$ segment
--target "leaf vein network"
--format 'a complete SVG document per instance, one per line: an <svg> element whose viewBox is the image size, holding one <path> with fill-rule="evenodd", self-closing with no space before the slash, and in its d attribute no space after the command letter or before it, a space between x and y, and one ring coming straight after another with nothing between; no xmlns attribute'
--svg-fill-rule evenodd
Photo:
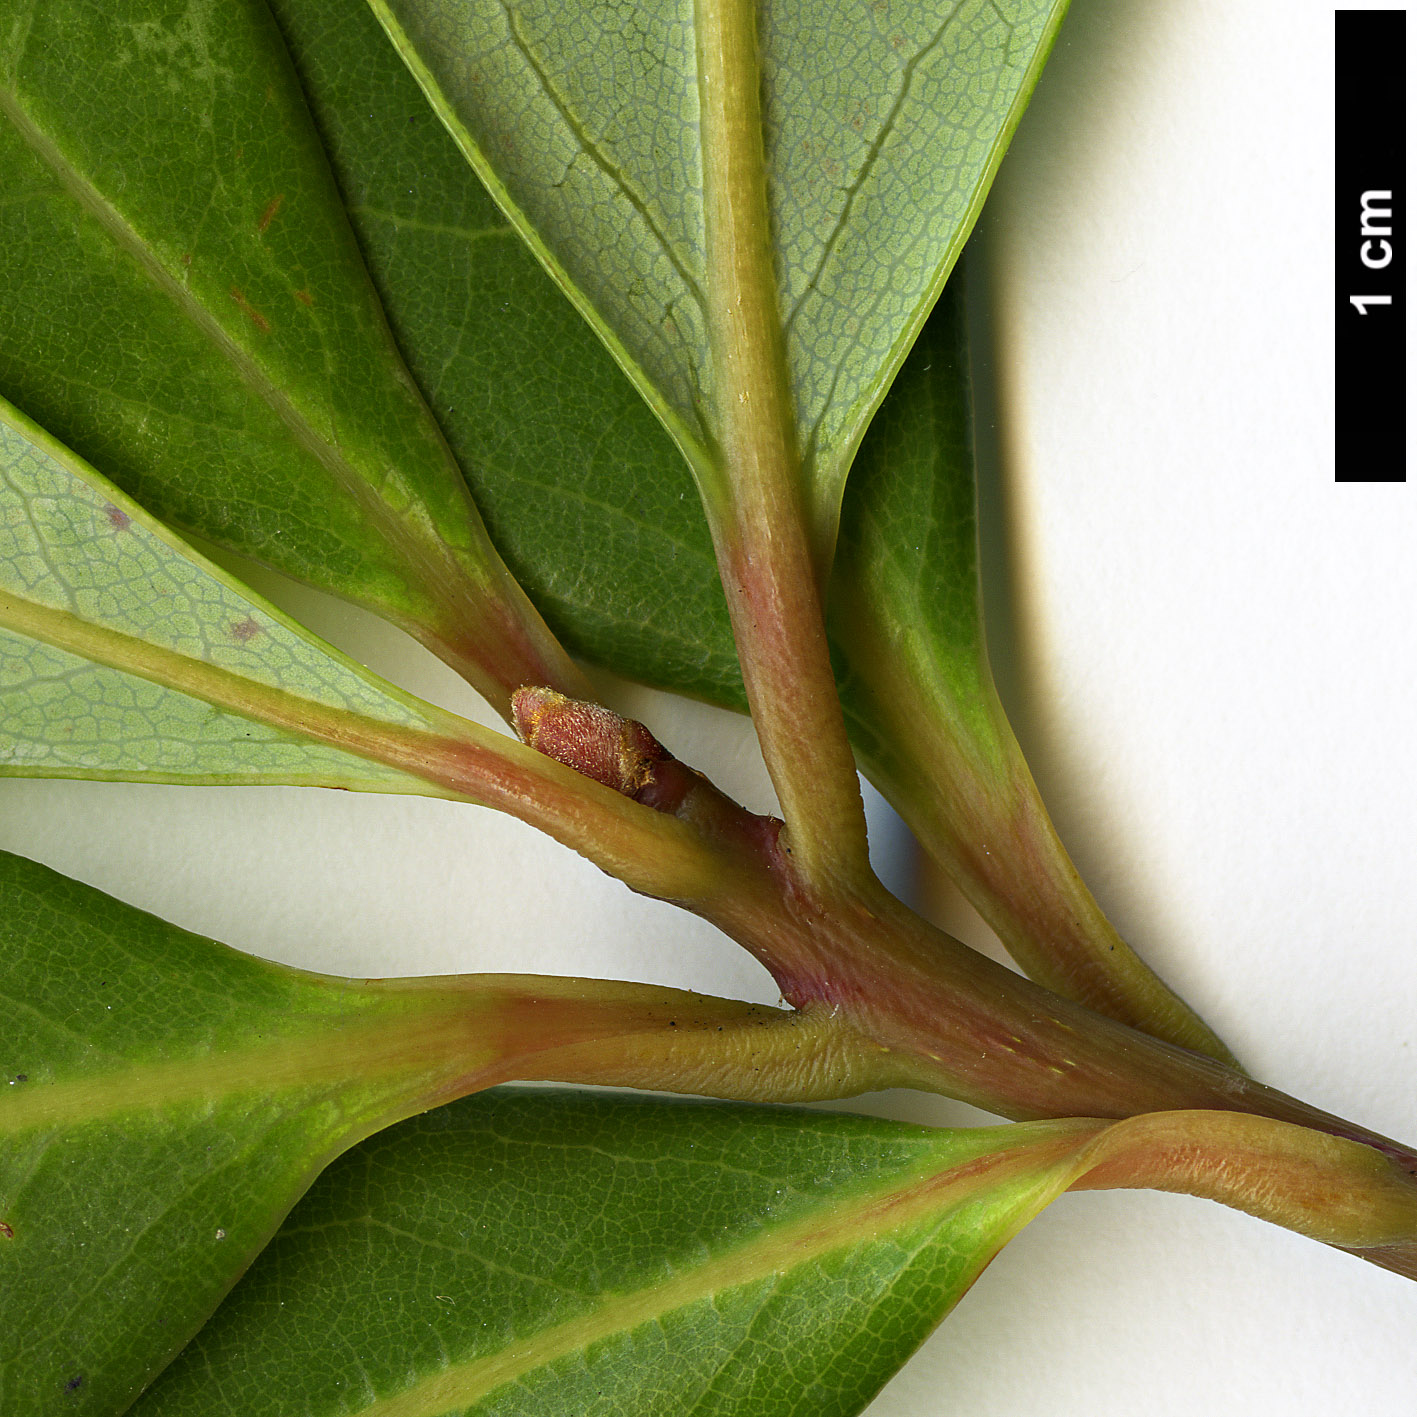
<svg viewBox="0 0 1417 1417"><path fill-rule="evenodd" d="M587 157L619 190L645 223L667 259L701 310L707 312L706 299L697 279L686 265L654 217L648 203L636 190L627 177L600 149L583 126L522 33L514 11L507 0L503 0L509 36L549 100Z"/></svg>

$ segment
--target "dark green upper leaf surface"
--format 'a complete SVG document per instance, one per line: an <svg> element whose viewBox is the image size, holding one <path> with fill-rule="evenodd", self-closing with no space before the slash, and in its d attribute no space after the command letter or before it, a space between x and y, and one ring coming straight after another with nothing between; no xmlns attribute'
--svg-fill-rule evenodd
<svg viewBox="0 0 1417 1417"><path fill-rule="evenodd" d="M707 530L687 464L593 333L538 265L484 190L365 5L333 7L324 0L272 0L346 200L349 214L401 348L456 452L497 547L570 650L619 673L720 701L742 702L741 681Z"/></svg>
<svg viewBox="0 0 1417 1417"><path fill-rule="evenodd" d="M877 761L891 757L891 746L879 740L880 716L874 707L870 669L854 654L853 618L869 624L870 648L900 667L901 679L927 686L930 697L945 705L957 729L979 745L994 744L998 730L989 710L993 700L980 605L972 417L962 275L944 292L864 439L844 500L842 532L830 595L830 616L844 707L856 747Z"/></svg>
<svg viewBox="0 0 1417 1417"><path fill-rule="evenodd" d="M453 581L481 576L478 527L462 479L393 344L276 28L259 0L200 5L175 0L49 5L0 0L0 390L164 519L402 619L447 622Z"/></svg>
<svg viewBox="0 0 1417 1417"><path fill-rule="evenodd" d="M0 854L0 1230L0 1411L18 1416L119 1413L207 1315L328 1157L382 1122L410 1111L429 1080L405 1044L420 1031L419 996L303 974L247 957L172 926L21 858Z"/></svg>
<svg viewBox="0 0 1417 1417"><path fill-rule="evenodd" d="M611 1417L844 1417L859 1410L965 1289L1000 1245L1055 1191L1058 1172L1048 1164L918 1203L931 1178L1025 1136L1014 1128L948 1133L820 1113L508 1088L467 1100L384 1132L341 1160L317 1184L231 1299L138 1407L142 1417L363 1413L371 1417L546 1417L547 1413Z"/></svg>

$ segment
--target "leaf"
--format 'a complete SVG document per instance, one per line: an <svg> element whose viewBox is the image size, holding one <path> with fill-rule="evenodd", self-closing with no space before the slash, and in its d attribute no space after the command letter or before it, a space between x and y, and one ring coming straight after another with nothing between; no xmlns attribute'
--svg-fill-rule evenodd
<svg viewBox="0 0 1417 1417"><path fill-rule="evenodd" d="M496 699L483 664L495 649L514 683L558 673L563 662L493 552L443 438L396 352L276 29L258 0L198 8L157 0L119 6L33 6L0 2L0 389L164 519L371 608L424 637Z"/></svg>
<svg viewBox="0 0 1417 1417"><path fill-rule="evenodd" d="M542 270L486 193L364 3L333 10L321 0L279 0L273 5L338 180L369 269L408 365L434 407L500 552L570 651L626 676L741 707L744 695L707 527L684 458L596 337Z"/></svg>
<svg viewBox="0 0 1417 1417"><path fill-rule="evenodd" d="M776 237L776 292L814 523L829 545L848 465L863 430L944 282L1032 88L1066 5L1050 0L881 7L841 0L829 6L778 0L762 8L758 25L770 226ZM493 195L660 415L702 480L712 484L717 430L708 345L716 275L706 254L703 179L709 157L699 136L701 59L693 7L618 10L585 0L575 4L370 0L386 29Z"/></svg>
<svg viewBox="0 0 1417 1417"><path fill-rule="evenodd" d="M432 733L448 717L380 680L255 598L234 579L202 558L17 411L0 402L0 774L196 782L301 783L401 792L437 792L430 783L337 745L338 732L319 742L317 726L343 724L345 740L358 743L361 723Z"/></svg>
<svg viewBox="0 0 1417 1417"><path fill-rule="evenodd" d="M517 1076L615 1080L640 1075L701 1085L695 1059L716 1070L718 1039L792 1045L790 1015L649 985L502 975L363 981L318 976L260 961L179 929L21 858L0 852L0 993L7 1021L0 1047L0 1403L4 1413L119 1412L205 1318L328 1159L372 1131L435 1104Z"/></svg>
<svg viewBox="0 0 1417 1417"><path fill-rule="evenodd" d="M486 1061L470 1023L476 1012L465 990L327 979L250 958L176 928L21 858L0 853L0 986L6 1018L0 1049L0 1411L15 1413L118 1413L188 1337L259 1250L294 1200L331 1156L375 1128L428 1104L429 1096Z"/></svg>
<svg viewBox="0 0 1417 1417"><path fill-rule="evenodd" d="M202 557L32 423L0 400L0 775L213 783L290 783L447 797L499 808L543 830L641 891L687 901L709 888L719 866L716 856L691 825L641 804L510 738L408 695L325 644Z"/></svg>
<svg viewBox="0 0 1417 1417"><path fill-rule="evenodd" d="M1067 1182L1063 1158L1096 1126L1068 1123L945 1132L850 1116L520 1088L490 1092L404 1124L361 1146L324 1175L237 1291L137 1408L142 1417L208 1414L360 1413L373 1417L568 1413L638 1417L856 1413L942 1317L1002 1244Z"/></svg>
<svg viewBox="0 0 1417 1417"><path fill-rule="evenodd" d="M864 770L997 934L1028 975L1054 991L1156 1036L1234 1064L1230 1051L1119 937L1081 879L1057 835L995 691L984 637L976 537L974 451L963 289L948 286L866 436L847 493L828 614L844 713Z"/></svg>

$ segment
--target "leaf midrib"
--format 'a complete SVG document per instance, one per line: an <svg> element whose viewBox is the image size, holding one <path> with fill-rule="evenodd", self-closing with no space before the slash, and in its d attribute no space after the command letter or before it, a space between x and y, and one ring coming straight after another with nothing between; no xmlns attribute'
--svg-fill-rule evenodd
<svg viewBox="0 0 1417 1417"><path fill-rule="evenodd" d="M271 1099L277 1094L304 1090L374 1085L378 1078L419 1080L455 1069L459 1077L474 1075L491 1058L491 1049L472 1047L465 1015L420 1021L415 1029L402 1011L375 1020L352 1023L329 1020L299 1036L179 1058L127 1064L98 1077L73 1077L52 1082L29 1081L0 1098L0 1136L42 1128L95 1122L130 1112L154 1113L160 1109L199 1101L209 1103L249 1094Z"/></svg>
<svg viewBox="0 0 1417 1417"><path fill-rule="evenodd" d="M358 1410L361 1417L440 1417L465 1408L500 1387L571 1354L722 1292L785 1274L834 1251L854 1247L939 1218L986 1186L999 1186L1036 1169L1038 1204L1022 1215L1017 1201L1004 1225L1004 1240L1067 1183L1069 1159L1080 1139L1070 1130L1001 1154L984 1155L936 1174L928 1154L917 1168L883 1186L831 1204L829 1215L816 1214L762 1231L719 1256L665 1282L610 1297L588 1313L513 1340L504 1352L452 1365L390 1397L378 1398ZM980 1269L992 1255L992 1250L977 1257Z"/></svg>
<svg viewBox="0 0 1417 1417"><path fill-rule="evenodd" d="M476 174L491 199L563 295L592 328L617 365L658 418L698 479L714 479L718 469L707 425L693 427L686 416L673 406L661 388L605 319L590 296L571 275L520 206L468 130L387 0L366 0L383 29L455 145ZM702 421L702 410L694 409L695 417Z"/></svg>
<svg viewBox="0 0 1417 1417"><path fill-rule="evenodd" d="M412 728L337 708L84 619L0 589L0 628L106 667L188 695L226 711L266 724L294 738L321 742L358 757L369 758L423 779L419 766L419 747L435 748L444 742L426 728ZM448 795L448 789L429 775L426 795ZM483 743L477 725L467 723L466 730Z"/></svg>

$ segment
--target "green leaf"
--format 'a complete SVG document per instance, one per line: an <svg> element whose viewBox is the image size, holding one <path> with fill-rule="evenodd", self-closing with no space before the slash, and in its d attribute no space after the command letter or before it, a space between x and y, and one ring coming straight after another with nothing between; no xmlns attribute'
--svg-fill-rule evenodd
<svg viewBox="0 0 1417 1417"><path fill-rule="evenodd" d="M857 748L876 762L888 761L893 748L867 678L876 665L858 619L869 613L876 632L889 620L889 646L880 646L879 660L902 660L919 686L929 686L959 735L966 738L988 772L1003 772L1007 759L1008 727L1000 723L984 637L979 575L971 395L963 281L948 286L866 435L844 501L841 533L829 600L845 710Z"/></svg>
<svg viewBox="0 0 1417 1417"><path fill-rule="evenodd" d="M770 227L776 235L777 296L814 521L829 545L847 469L867 422L930 308L970 227L1067 7L1058 0L970 1L954 6L775 0L760 11L759 34ZM701 477L712 479L717 431L708 344L713 277L706 255L699 122L701 77L694 7L614 9L589 1L508 5L499 0L370 0L441 116L497 200L659 414Z"/></svg>
<svg viewBox="0 0 1417 1417"><path fill-rule="evenodd" d="M124 5L36 6L0 0L0 389L165 520L374 609L422 636L490 693L483 664L495 649L513 683L551 675L558 654L495 556L446 444L395 349L276 28L260 0L199 7L159 0Z"/></svg>
<svg viewBox="0 0 1417 1417"><path fill-rule="evenodd" d="M708 532L688 468L664 430L590 329L538 265L482 187L364 3L334 9L322 0L276 0L273 6L340 184L362 251L403 353L448 436L496 545L553 629L571 651L622 675L742 706L743 689Z"/></svg>
<svg viewBox="0 0 1417 1417"><path fill-rule="evenodd" d="M36 426L0 400L0 774L192 782L299 783L381 791L437 793L430 783L337 745L368 738L368 727L434 733L449 717L388 685L294 624L194 551Z"/></svg>
<svg viewBox="0 0 1417 1417"><path fill-rule="evenodd" d="M828 613L844 712L862 767L1032 978L1059 993L1156 1036L1234 1063L1227 1047L1121 940L1078 875L1049 818L996 693L984 638L976 536L974 451L963 287L959 281L947 288L866 436L847 492Z"/></svg>
<svg viewBox="0 0 1417 1417"><path fill-rule="evenodd" d="M685 901L710 888L718 860L692 827L667 813L655 812L531 747L421 701L372 674L277 611L202 557L35 425L0 400L0 774L196 783L288 783L448 797L497 807L535 825L619 876L630 888Z"/></svg>
<svg viewBox="0 0 1417 1417"><path fill-rule="evenodd" d="M572 1413L608 1417L804 1414L826 1417L857 1413L962 1294L1001 1245L1068 1181L1065 1159L1096 1126L1068 1123L949 1132L841 1115L504 1088L411 1121L361 1146L323 1176L230 1300L138 1406L140 1417L359 1413L379 1417Z"/></svg>
<svg viewBox="0 0 1417 1417"><path fill-rule="evenodd" d="M0 1047L0 1409L9 1414L118 1413L205 1318L328 1158L378 1127L418 1109L456 1077L473 1075L487 1053L471 1026L476 1002L452 986L364 983L322 978L244 956L176 928L21 858L0 853L0 986L5 1018Z"/></svg>

